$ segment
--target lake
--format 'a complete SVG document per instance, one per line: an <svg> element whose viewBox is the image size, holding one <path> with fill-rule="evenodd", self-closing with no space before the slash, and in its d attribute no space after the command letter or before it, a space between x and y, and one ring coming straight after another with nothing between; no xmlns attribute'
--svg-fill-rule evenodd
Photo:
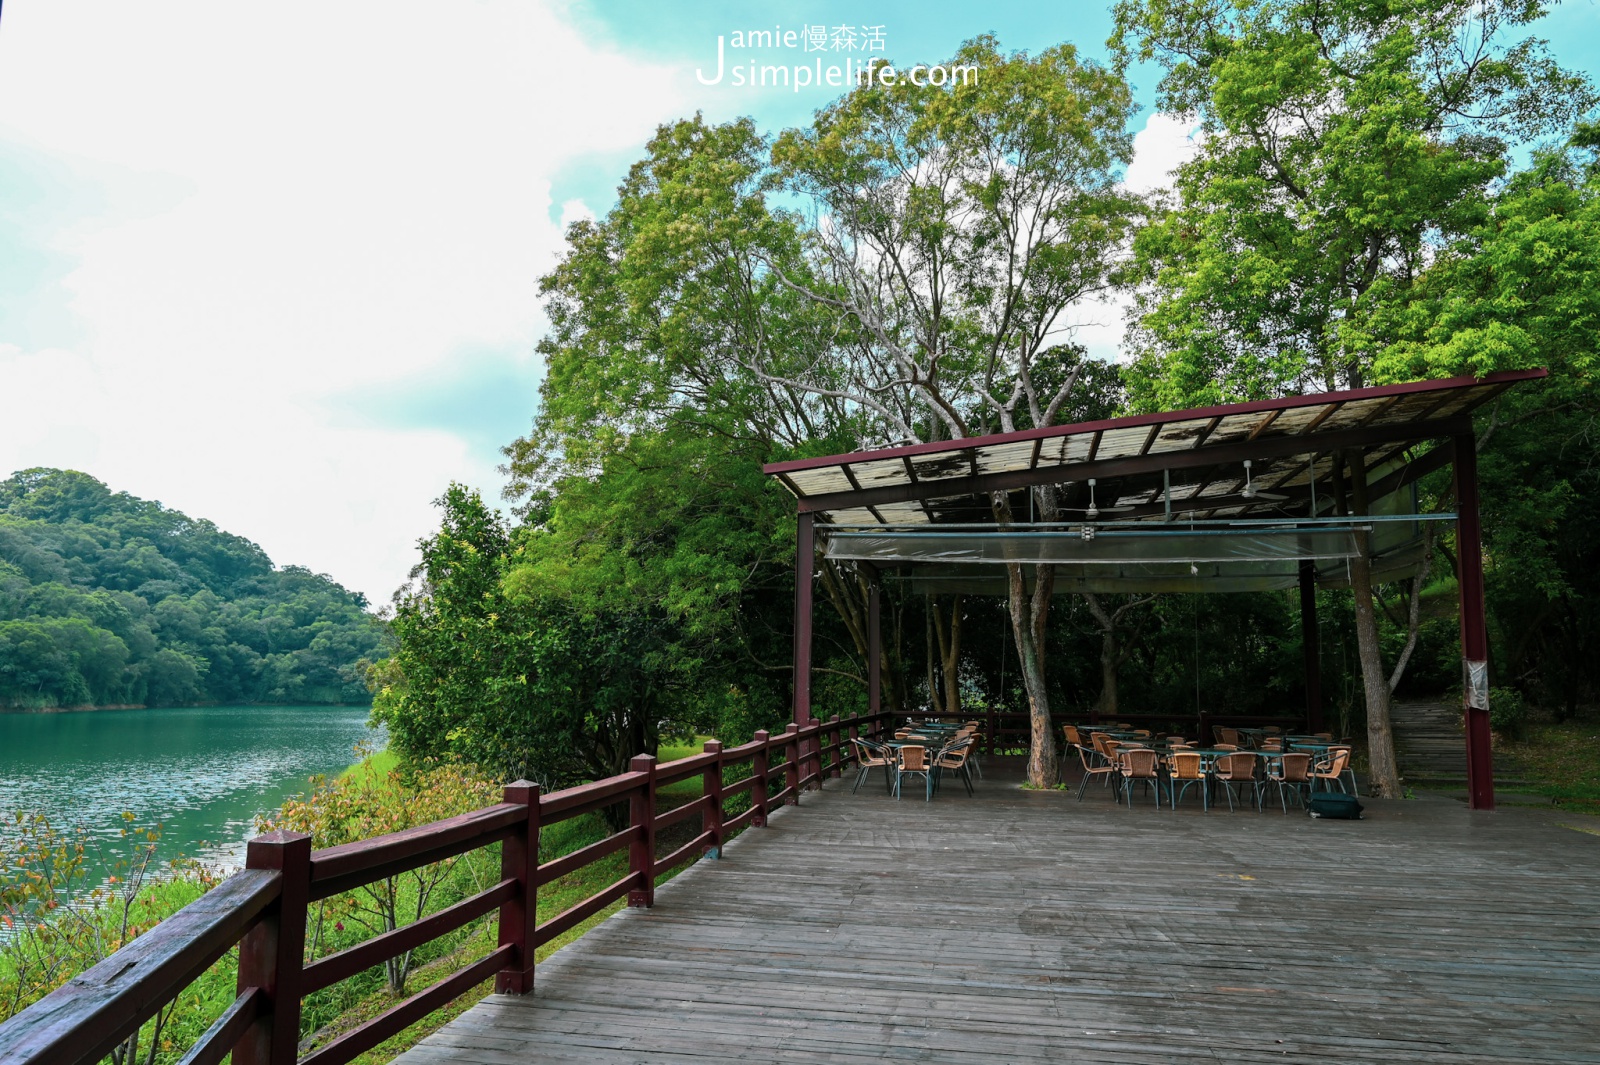
<svg viewBox="0 0 1600 1065"><path fill-rule="evenodd" d="M13 810L46 810L59 828L82 823L110 847L120 838L122 811L132 812L139 827L162 823L161 856L184 854L229 867L242 865L245 841L254 834L253 817L277 808L287 796L306 791L312 774L335 775L355 761L354 746L362 742L382 747L383 735L366 728L366 707L270 707L252 706L50 713L0 714L0 816L8 820Z"/></svg>

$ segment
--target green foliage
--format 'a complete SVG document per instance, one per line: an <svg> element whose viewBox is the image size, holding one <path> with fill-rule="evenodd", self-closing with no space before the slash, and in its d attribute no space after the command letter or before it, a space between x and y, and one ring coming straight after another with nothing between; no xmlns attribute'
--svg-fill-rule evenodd
<svg viewBox="0 0 1600 1065"><path fill-rule="evenodd" d="M152 502L113 492L92 477L72 471L32 469L0 482L0 708L135 704L170 705L217 703L361 703L368 699L359 664L377 651L382 629L365 611L365 600L329 579L297 567L276 569L257 545Z"/></svg>
<svg viewBox="0 0 1600 1065"><path fill-rule="evenodd" d="M137 827L132 814L124 814L124 826L117 841L100 840L83 825L63 829L44 812L15 813L0 837L0 926L0 1023L21 1011L84 970L105 959L214 886L218 880L200 864L179 858L162 868L155 860L160 827ZM177 1059L176 1049L189 1045L234 996L231 959L223 959L157 1012L156 1016L112 1050L112 1065L152 1065ZM91 882L90 869L107 871L103 883Z"/></svg>
<svg viewBox="0 0 1600 1065"><path fill-rule="evenodd" d="M1506 172L1509 144L1559 132L1596 101L1586 80L1556 68L1537 39L1510 39L1543 12L1543 4L1514 0L1478 3L1449 0L1361 3L1350 0L1123 0L1115 7L1121 60L1154 59L1166 69L1158 94L1162 109L1199 115L1206 134L1196 158L1180 169L1172 208L1137 238L1138 254L1147 278L1136 335L1140 364L1130 379L1141 406L1154 409L1368 383L1382 354L1385 374L1395 374L1398 356L1384 355L1395 307L1404 306L1441 248L1481 229L1490 214L1495 182ZM1423 331L1442 329L1454 354L1404 355L1406 364L1468 362L1478 373L1491 366L1482 341L1504 354L1514 338L1485 324L1477 335L1454 336L1466 322L1431 314ZM1494 318L1493 308L1461 308L1454 318Z"/></svg>
<svg viewBox="0 0 1600 1065"><path fill-rule="evenodd" d="M455 764L393 771L384 776L371 773L315 781L309 794L287 800L276 814L257 818L257 831L287 830L311 834L313 848L324 848L404 830L494 804L500 799L496 784ZM318 903L308 922L306 953L313 959L351 944L344 923L346 919L374 935L393 930L498 880L498 868L491 870L493 856L478 850L387 877ZM407 951L384 962L386 985L392 995L403 996L418 952ZM458 869L476 884L471 890L448 887Z"/></svg>
<svg viewBox="0 0 1600 1065"><path fill-rule="evenodd" d="M1506 737L1514 737L1518 735L1527 721L1527 708L1523 693L1513 688L1490 688L1490 722L1493 729Z"/></svg>
<svg viewBox="0 0 1600 1065"><path fill-rule="evenodd" d="M406 759L463 760L504 781L524 776L552 788L620 773L634 754L655 752L660 734L683 734L708 723L729 691L724 668L737 649L721 639L736 628L750 560L772 550L776 516L750 513L750 501L771 491L751 465L683 468L696 448L691 441L653 456L660 466L629 465L626 455L615 460L616 475L558 497L547 522L511 532L472 491L453 485L442 501L443 527L424 543L417 585L400 598L393 622L396 650L374 702L374 717L388 725L390 742Z"/></svg>

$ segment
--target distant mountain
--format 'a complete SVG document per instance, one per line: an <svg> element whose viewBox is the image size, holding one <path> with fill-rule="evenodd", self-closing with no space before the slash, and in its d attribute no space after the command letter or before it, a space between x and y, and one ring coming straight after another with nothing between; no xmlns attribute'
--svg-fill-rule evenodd
<svg viewBox="0 0 1600 1065"><path fill-rule="evenodd" d="M277 568L257 544L154 502L117 492L82 472L38 468L18 472L0 484L0 709L73 706L274 703L366 703L370 699L357 664L379 652L383 623L368 614L364 597L302 567Z"/></svg>

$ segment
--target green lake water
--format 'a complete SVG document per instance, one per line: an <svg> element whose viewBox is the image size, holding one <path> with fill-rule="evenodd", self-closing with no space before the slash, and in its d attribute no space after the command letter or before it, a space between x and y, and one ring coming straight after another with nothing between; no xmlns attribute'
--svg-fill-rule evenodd
<svg viewBox="0 0 1600 1065"><path fill-rule="evenodd" d="M368 711L360 707L270 707L250 706L0 715L0 816L9 821L12 810L45 810L59 828L83 823L106 848L117 848L126 810L139 826L162 824L161 857L185 854L225 867L238 867L256 815L275 809L286 797L306 790L312 774L336 775L355 760L354 745L363 742L381 747L384 738L366 727Z"/></svg>

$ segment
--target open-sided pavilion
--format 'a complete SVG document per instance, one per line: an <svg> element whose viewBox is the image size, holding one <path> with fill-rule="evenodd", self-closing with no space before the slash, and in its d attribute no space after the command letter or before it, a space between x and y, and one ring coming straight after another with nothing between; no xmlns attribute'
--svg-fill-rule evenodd
<svg viewBox="0 0 1600 1065"><path fill-rule="evenodd" d="M819 547L831 559L856 561L873 573L868 614L869 710L880 710L880 572L911 566L913 589L932 592L1004 593L1006 564L1053 568L1056 592L1301 590L1308 724L1321 728L1321 702L1316 649L1315 588L1348 586L1351 560L1365 552L1375 581L1411 573L1421 558L1424 521L1453 521L1456 526L1469 800L1474 809L1494 808L1488 708L1487 649L1473 413L1521 382L1545 377L1542 369L1383 386L1119 418L769 464L764 469L796 495L798 510L795 643L794 720L803 727L813 720L810 697L813 573ZM1418 514L1414 486L1418 479L1449 464L1454 469L1455 511ZM1069 521L1034 521L1033 488L1053 484ZM1346 486L1358 473L1365 482L1366 507L1354 514ZM994 501L1006 494L1013 521L996 525Z"/></svg>

